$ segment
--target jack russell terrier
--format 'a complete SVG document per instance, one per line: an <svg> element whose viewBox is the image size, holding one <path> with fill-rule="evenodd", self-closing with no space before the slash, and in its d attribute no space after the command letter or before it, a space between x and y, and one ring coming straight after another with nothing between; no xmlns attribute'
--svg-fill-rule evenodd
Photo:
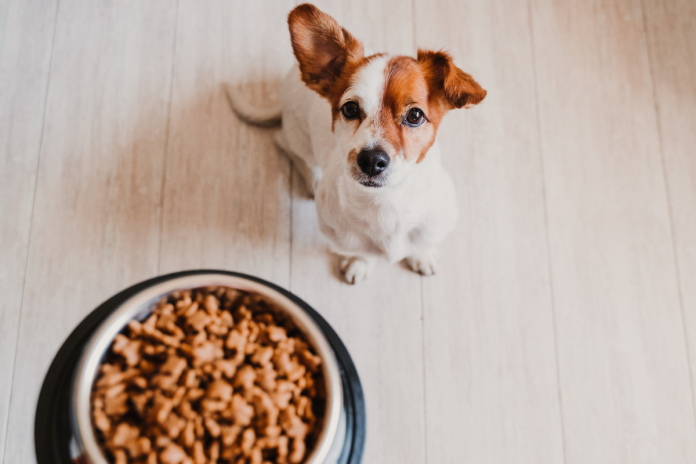
<svg viewBox="0 0 696 464"><path fill-rule="evenodd" d="M250 106L238 92L228 86L230 104L239 117L250 124L272 126L282 122L282 130L274 136L279 149L290 157L310 193L315 196L319 227L330 243L330 249L342 257L341 268L345 281L354 284L366 278L380 256L393 263L403 260L414 271L426 276L436 273L437 246L454 227L457 214L455 194L451 178L441 164L436 132L445 113L451 109L476 105L484 99L486 91L468 75L454 65L450 56L443 52L418 50L417 58L379 53L365 56L362 44L332 18L312 5L303 4L292 10L288 18L292 45L297 62L282 83L280 103L277 108L261 109Z"/></svg>

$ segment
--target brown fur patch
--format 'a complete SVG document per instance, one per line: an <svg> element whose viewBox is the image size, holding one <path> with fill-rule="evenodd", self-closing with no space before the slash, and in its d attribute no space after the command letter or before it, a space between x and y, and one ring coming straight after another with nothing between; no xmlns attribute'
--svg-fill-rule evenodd
<svg viewBox="0 0 696 464"><path fill-rule="evenodd" d="M290 12L288 20L293 50L299 64L302 79L309 88L328 100L331 105L333 122L340 116L340 99L350 85L356 73L374 59L384 54L376 54L365 58L362 44L343 28L331 17L310 4L301 4ZM364 115L358 121L363 122Z"/></svg>
<svg viewBox="0 0 696 464"><path fill-rule="evenodd" d="M356 164L358 155L359 155L358 150L354 149L348 153L347 160L350 164Z"/></svg>
<svg viewBox="0 0 696 464"><path fill-rule="evenodd" d="M438 93L451 108L459 108L478 104L484 99L487 93L471 76L455 66L449 54L441 51L429 51L418 49L417 60L424 73L431 92Z"/></svg>
<svg viewBox="0 0 696 464"><path fill-rule="evenodd" d="M363 46L348 31L343 28L330 16L324 13L314 6L309 4L302 4L293 9L288 16L288 22L293 50L298 61L303 81L307 86L321 95L328 98L334 82L343 74L346 67L351 63L359 61L363 58Z"/></svg>
<svg viewBox="0 0 696 464"><path fill-rule="evenodd" d="M381 109L375 121L380 126L383 136L395 149L399 153L403 153L407 160L416 159L417 163L421 162L434 142L437 130L445 113L450 109L479 103L487 93L472 78L454 65L448 55L442 52L425 52L419 49L418 60L405 56L397 56L390 59L385 69L386 82ZM427 121L418 127L412 127L404 123L404 118L413 107L423 111Z"/></svg>
<svg viewBox="0 0 696 464"><path fill-rule="evenodd" d="M332 130L335 122L341 115L341 99L346 91L353 83L357 73L366 66L373 60L384 55L380 53L365 57L347 64L342 74L335 81L327 98L332 108ZM361 107L361 117L356 122L356 131L360 123L367 117Z"/></svg>
<svg viewBox="0 0 696 464"><path fill-rule="evenodd" d="M385 69L386 83L382 102L382 106L377 119L382 131L383 136L395 149L399 153L403 153L408 161L415 159L420 162L434 142L437 128L445 112L438 100L431 100L429 87L424 74L417 61L411 57L403 56L397 56L390 59ZM412 127L405 124L404 119L412 108L417 108L423 111L427 121L419 127Z"/></svg>

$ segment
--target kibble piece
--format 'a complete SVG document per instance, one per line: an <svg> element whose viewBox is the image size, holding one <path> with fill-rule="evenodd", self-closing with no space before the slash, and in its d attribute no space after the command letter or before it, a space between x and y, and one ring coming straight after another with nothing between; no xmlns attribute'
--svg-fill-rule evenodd
<svg viewBox="0 0 696 464"><path fill-rule="evenodd" d="M234 384L234 388L240 388L246 390L251 390L254 384L256 377L256 373L253 367L249 365L246 365L239 369L235 377Z"/></svg>
<svg viewBox="0 0 696 464"><path fill-rule="evenodd" d="M211 437L216 438L220 436L221 432L221 428L219 424L214 420L210 418L206 418L204 421L204 424L209 433Z"/></svg>
<svg viewBox="0 0 696 464"><path fill-rule="evenodd" d="M148 383L146 378L139 376L131 379L128 383L142 390L146 388L147 388Z"/></svg>
<svg viewBox="0 0 696 464"><path fill-rule="evenodd" d="M146 391L141 394L133 393L130 397L130 403L134 406L135 410L140 416L144 416L146 407L153 395L153 391Z"/></svg>
<svg viewBox="0 0 696 464"><path fill-rule="evenodd" d="M128 450L130 457L137 458L149 454L151 450L151 442L149 438L145 437L139 437L137 441L130 446Z"/></svg>
<svg viewBox="0 0 696 464"><path fill-rule="evenodd" d="M190 402L184 399L181 402L177 408L177 410L182 417L189 419L193 419L197 414L194 410Z"/></svg>
<svg viewBox="0 0 696 464"><path fill-rule="evenodd" d="M292 450L290 455L288 459L291 464L297 464L301 463L304 457L305 453L305 442L302 440L294 439L292 445Z"/></svg>
<svg viewBox="0 0 696 464"><path fill-rule="evenodd" d="M266 427L262 428L262 435L265 437L272 438L276 438L280 436L282 432L282 427L281 427L277 425L271 425Z"/></svg>
<svg viewBox="0 0 696 464"><path fill-rule="evenodd" d="M179 446L171 442L160 454L160 462L163 464L179 464L183 462L187 457L185 451Z"/></svg>
<svg viewBox="0 0 696 464"><path fill-rule="evenodd" d="M281 327L275 326L269 326L266 330L268 338L273 342L279 342L287 339L287 334L285 329Z"/></svg>
<svg viewBox="0 0 696 464"><path fill-rule="evenodd" d="M255 351L251 359L252 363L264 366L268 364L273 356L274 352L273 347L258 347Z"/></svg>
<svg viewBox="0 0 696 464"><path fill-rule="evenodd" d="M233 426L222 426L221 429L222 442L225 447L231 447L243 429L239 426L235 425Z"/></svg>
<svg viewBox="0 0 696 464"><path fill-rule="evenodd" d="M134 369L129 369L125 371L121 371L117 366L112 366L117 368L116 370L108 369L100 379L96 383L97 388L110 387L127 380L138 375L138 371Z"/></svg>
<svg viewBox="0 0 696 464"><path fill-rule="evenodd" d="M253 428L248 428L243 432L242 436L241 447L246 457L250 454L256 440L256 436Z"/></svg>
<svg viewBox="0 0 696 464"><path fill-rule="evenodd" d="M231 328L234 326L234 321L232 316L230 312L228 311L224 311L220 313L220 324L226 327Z"/></svg>
<svg viewBox="0 0 696 464"><path fill-rule="evenodd" d="M108 417L102 409L94 409L93 415L94 421L95 426L100 430L105 433L109 432L111 428L111 423Z"/></svg>
<svg viewBox="0 0 696 464"><path fill-rule="evenodd" d="M274 368L268 365L256 370L256 384L265 390L270 393L276 390L277 386L276 378L278 374Z"/></svg>
<svg viewBox="0 0 696 464"><path fill-rule="evenodd" d="M196 401L205 395L205 390L198 388L192 388L187 392L186 397L189 401L195 402Z"/></svg>
<svg viewBox="0 0 696 464"><path fill-rule="evenodd" d="M156 364L146 359L141 359L141 360L138 366L141 370L141 374L148 377L154 373L157 368ZM149 348L149 346L145 346L144 350L148 348Z"/></svg>
<svg viewBox="0 0 696 464"><path fill-rule="evenodd" d="M205 309L209 312L209 314L213 315L217 314L218 309L219 307L219 303L217 298L213 295L210 295L210 294L205 297L204 304Z"/></svg>
<svg viewBox="0 0 696 464"><path fill-rule="evenodd" d="M254 387L252 391L252 399L257 417L260 416L262 426L272 426L278 423L279 410L267 392L258 387Z"/></svg>
<svg viewBox="0 0 696 464"><path fill-rule="evenodd" d="M225 356L222 348L217 346L214 342L207 341L193 348L193 366L199 366L210 363Z"/></svg>
<svg viewBox="0 0 696 464"><path fill-rule="evenodd" d="M202 441L196 441L193 446L193 460L195 464L205 464L208 462Z"/></svg>
<svg viewBox="0 0 696 464"><path fill-rule="evenodd" d="M104 411L107 415L111 417L115 417L123 415L128 412L128 394L124 392L115 396L105 397L104 402Z"/></svg>
<svg viewBox="0 0 696 464"><path fill-rule="evenodd" d="M300 350L300 358L304 365L314 372L317 371L322 362L320 357L313 354L307 349Z"/></svg>
<svg viewBox="0 0 696 464"><path fill-rule="evenodd" d="M237 329L230 331L225 344L226 347L234 352L232 359L236 364L241 364L244 359L247 340L243 333Z"/></svg>
<svg viewBox="0 0 696 464"><path fill-rule="evenodd" d="M246 402L246 401L240 394L235 394L232 399L231 407L229 411L234 425L245 426L249 425L254 415L254 408Z"/></svg>
<svg viewBox="0 0 696 464"><path fill-rule="evenodd" d="M171 444L171 440L168 436L164 435L158 435L155 441L156 447L162 449L160 448L165 448Z"/></svg>
<svg viewBox="0 0 696 464"><path fill-rule="evenodd" d="M204 416L209 417L215 415L215 413L219 413L223 412L228 409L228 402L224 401L214 400L209 399L205 398L207 399L202 400L200 404L201 411Z"/></svg>
<svg viewBox="0 0 696 464"><path fill-rule="evenodd" d="M280 409L286 409L290 403L291 399L292 399L293 395L292 391L278 391L276 390L270 394L270 396L275 405Z"/></svg>
<svg viewBox="0 0 696 464"><path fill-rule="evenodd" d="M280 415L280 424L289 437L303 439L306 435L308 431L308 427L307 426L296 413L294 406L290 405L287 409L283 410Z"/></svg>
<svg viewBox="0 0 696 464"><path fill-rule="evenodd" d="M172 411L174 407L174 402L169 398L160 392L159 391L155 394L154 403L154 409L156 420L159 424L164 424Z"/></svg>
<svg viewBox="0 0 696 464"><path fill-rule="evenodd" d="M177 386L180 377L187 366L186 360L175 355L167 358L167 361L162 366L160 370L161 374L155 376L152 380L152 385L160 388L164 390L171 390Z"/></svg>
<svg viewBox="0 0 696 464"><path fill-rule="evenodd" d="M112 348L113 352L123 357L129 366L136 366L140 360L140 354L141 342L138 340L132 340L124 335L120 334L115 337Z"/></svg>
<svg viewBox="0 0 696 464"><path fill-rule="evenodd" d="M194 445L195 439L196 439L195 434L195 430L194 423L192 420L188 420L181 436L184 445L189 448Z"/></svg>
<svg viewBox="0 0 696 464"><path fill-rule="evenodd" d="M114 447L123 448L128 447L138 439L140 433L137 427L131 425L127 423L123 422L123 423L118 424L112 437L111 442Z"/></svg>
<svg viewBox="0 0 696 464"><path fill-rule="evenodd" d="M312 404L311 399L305 396L301 396L297 401L297 415L309 421L311 421L315 419L312 408Z"/></svg>
<svg viewBox="0 0 696 464"><path fill-rule="evenodd" d="M175 302L175 306L178 311L183 310L191 306L192 302L192 300L190 294L184 294L180 297L173 295L173 296L179 300Z"/></svg>
<svg viewBox="0 0 696 464"><path fill-rule="evenodd" d="M195 429L195 433L197 438L203 438L205 435L205 429L203 423L203 417L201 416L197 416L194 420Z"/></svg>
<svg viewBox="0 0 696 464"><path fill-rule="evenodd" d="M220 443L217 441L213 441L215 442L212 442L208 449L208 455L211 462L216 463L220 456Z"/></svg>
<svg viewBox="0 0 696 464"><path fill-rule="evenodd" d="M192 316L187 319L187 323L191 328L197 332L201 331L211 322L211 318L206 312L202 310L197 310Z"/></svg>
<svg viewBox="0 0 696 464"><path fill-rule="evenodd" d="M188 306L183 306L179 309L177 311L177 315L182 316L185 318L188 318L195 314L199 307L199 303L198 302L194 302Z"/></svg>
<svg viewBox="0 0 696 464"><path fill-rule="evenodd" d="M219 371L225 378L232 379L236 373L237 365L233 360L220 359L215 362L215 369Z"/></svg>
<svg viewBox="0 0 696 464"><path fill-rule="evenodd" d="M210 384L207 390L206 396L211 399L219 400L224 401L230 401L232 397L233 392L233 388L230 384L223 380L216 380Z"/></svg>
<svg viewBox="0 0 696 464"><path fill-rule="evenodd" d="M175 413L171 413L166 420L161 426L166 430L169 437L174 440L178 438L181 432L186 425L186 421L180 417Z"/></svg>
<svg viewBox="0 0 696 464"><path fill-rule="evenodd" d="M126 454L124 450L119 449L114 451L114 456L115 464L128 464L128 459Z"/></svg>
<svg viewBox="0 0 696 464"><path fill-rule="evenodd" d="M277 446L278 459L277 460L278 464L286 464L289 452L289 437L285 435L278 438L278 448Z"/></svg>
<svg viewBox="0 0 696 464"><path fill-rule="evenodd" d="M155 451L151 451L148 455L147 459L145 464L158 464L157 454Z"/></svg>

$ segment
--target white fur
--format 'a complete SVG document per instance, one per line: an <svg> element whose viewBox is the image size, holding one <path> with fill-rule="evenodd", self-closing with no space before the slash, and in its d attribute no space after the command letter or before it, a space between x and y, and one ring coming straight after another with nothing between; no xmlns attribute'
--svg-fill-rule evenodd
<svg viewBox="0 0 696 464"><path fill-rule="evenodd" d="M437 266L438 253L437 248L433 247L429 248L425 248L418 252L406 258L406 262L410 269L423 275L432 275L436 272Z"/></svg>
<svg viewBox="0 0 696 464"><path fill-rule="evenodd" d="M370 274L374 266L376 259L377 258L364 256L366 257L352 256L354 257L344 257L340 263L340 267L346 282L352 284L358 283L366 279Z"/></svg>
<svg viewBox="0 0 696 464"><path fill-rule="evenodd" d="M329 241L331 250L345 257L341 266L346 282L355 283L367 277L377 257L382 257L393 263L408 258L407 263L415 271L427 275L435 273L436 253L432 250L454 227L457 211L453 186L450 177L441 165L438 144L434 143L422 162L409 161L381 138L381 127L371 123L379 109L385 82L384 71L388 58L380 56L356 74L354 85L342 97L342 103L350 99L357 100L367 117L356 131L352 121L337 120L333 132L331 110L328 102L306 87L296 65L284 80L281 95L282 117L282 132L276 139L283 150L291 155L315 196L320 229ZM389 154L391 161L384 186L377 188L364 186L355 180L348 156L351 151L374 147L378 144Z"/></svg>
<svg viewBox="0 0 696 464"><path fill-rule="evenodd" d="M368 114L374 114L380 109L385 83L385 71L388 61L388 56L382 56L372 60L366 66L359 70L355 77L354 84L349 88L345 92L341 99L341 105L347 101L353 99L357 99L360 103L363 110Z"/></svg>

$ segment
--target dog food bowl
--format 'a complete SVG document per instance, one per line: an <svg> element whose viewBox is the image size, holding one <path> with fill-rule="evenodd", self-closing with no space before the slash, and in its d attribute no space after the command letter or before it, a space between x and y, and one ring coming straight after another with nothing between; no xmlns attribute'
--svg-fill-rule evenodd
<svg viewBox="0 0 696 464"><path fill-rule="evenodd" d="M326 388L325 415L317 441L305 460L305 464L357 464L361 462L365 436L365 407L361 384L354 365L345 347L328 323L307 304L292 294L270 283L251 276L232 272L203 270L175 273L155 278L130 287L105 302L96 309L73 331L57 354L47 374L39 396L35 424L35 445L38 464L108 464L97 441L91 421L91 389L99 367L114 338L131 319L145 319L156 303L173 292L209 286L224 286L258 294L270 301L301 331L323 361L323 375Z"/></svg>

